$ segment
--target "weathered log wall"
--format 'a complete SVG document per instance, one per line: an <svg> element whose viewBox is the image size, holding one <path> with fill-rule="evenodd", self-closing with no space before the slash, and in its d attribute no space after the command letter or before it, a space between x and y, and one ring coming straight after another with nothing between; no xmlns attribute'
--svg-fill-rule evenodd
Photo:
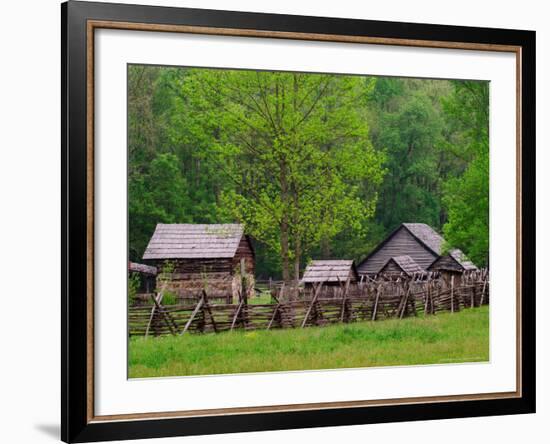
<svg viewBox="0 0 550 444"><path fill-rule="evenodd" d="M169 261L173 268L172 273L158 273L157 289L163 287L163 291L173 293L181 304L199 300L202 290L206 290L210 299L230 303L238 299L238 294L241 288L240 258L238 261L234 258L219 259L178 259ZM249 292L253 291L254 285L254 263L253 256L245 256L244 261L247 286ZM162 270L164 263L155 264Z"/></svg>

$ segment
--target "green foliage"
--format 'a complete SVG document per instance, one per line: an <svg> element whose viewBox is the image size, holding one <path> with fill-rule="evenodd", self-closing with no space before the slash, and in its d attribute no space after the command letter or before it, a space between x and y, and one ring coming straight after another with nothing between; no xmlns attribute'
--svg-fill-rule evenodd
<svg viewBox="0 0 550 444"><path fill-rule="evenodd" d="M442 212L441 201L441 177L445 175L443 154L440 148L444 130L444 123L438 99L447 92L446 85L440 81L400 79L384 79L377 83L373 97L373 127L372 136L374 145L386 151L387 157L386 167L388 170L381 188L376 213L376 221L386 229L384 235L403 222L424 222L438 229L441 225Z"/></svg>
<svg viewBox="0 0 550 444"><path fill-rule="evenodd" d="M177 295L172 292L168 291L165 291L163 295L162 304L163 305L176 305L178 301Z"/></svg>
<svg viewBox="0 0 550 444"><path fill-rule="evenodd" d="M367 95L375 83L367 84L359 77L286 73L236 71L192 70L186 96L201 91L202 95L194 98L201 108L201 114L210 115L218 127L218 135L211 147L211 157L234 186L224 188L220 195L220 207L227 218L245 223L248 233L279 255L284 279L290 279L290 261L295 260L294 278L298 277L301 260L321 239L330 240L344 230L362 231L374 213L376 194L367 199L358 192L364 182L375 188L381 181L383 156L373 148L369 141L366 114Z"/></svg>
<svg viewBox="0 0 550 444"><path fill-rule="evenodd" d="M171 281L172 276L171 276L175 269L175 265L174 261L169 260L165 260L157 276L157 283L161 290L165 287L165 285Z"/></svg>
<svg viewBox="0 0 550 444"><path fill-rule="evenodd" d="M190 202L188 197L186 180L179 169L179 161L175 155L166 153L158 153L150 163L146 171L129 179L129 233L131 249L130 257L139 257L139 253L144 250L157 223L183 223L192 221L187 212Z"/></svg>
<svg viewBox="0 0 550 444"><path fill-rule="evenodd" d="M292 278L311 258L362 258L401 222L424 222L444 231L450 246L457 246L482 266L488 244L486 194L487 162L483 160L488 146L488 82L471 82L227 70L174 68L130 65L128 69L128 130L129 247L130 259L139 261L157 223L244 223L255 244L257 277Z"/></svg>
<svg viewBox="0 0 550 444"><path fill-rule="evenodd" d="M129 306L131 306L135 305L136 299L136 295L139 289L140 285L140 277L139 273L130 273L130 275L128 279L128 302Z"/></svg>
<svg viewBox="0 0 550 444"><path fill-rule="evenodd" d="M489 242L489 157L487 153L480 155L470 163L469 167L462 176L451 180L446 184L444 201L449 211L448 221L444 228L445 237L450 246L459 247L466 253L473 262L479 265L486 265L488 260Z"/></svg>
<svg viewBox="0 0 550 444"><path fill-rule="evenodd" d="M162 294L162 298L161 303L164 305L174 305L178 303L178 298L176 294L166 289L167 285L172 281L172 274L175 269L175 265L174 261L165 260L160 268L159 272L157 276L157 291Z"/></svg>
<svg viewBox="0 0 550 444"><path fill-rule="evenodd" d="M453 152L459 152L470 160L463 174L449 179L445 185L445 195L443 200L448 212L448 220L443 229L445 237L450 247L460 248L479 266L488 265L489 245L489 118L488 110L489 98L489 85L485 82L468 82L455 82L453 94L443 101L448 118L456 125L456 131L458 135L452 148Z"/></svg>
<svg viewBox="0 0 550 444"><path fill-rule="evenodd" d="M130 378L143 377L176 376L321 369L350 368L397 365L418 365L489 361L489 309L487 305L454 313L441 313L435 316L352 323L302 329L239 331L199 335L193 334L183 336L151 338L131 338L129 345L129 374Z"/></svg>

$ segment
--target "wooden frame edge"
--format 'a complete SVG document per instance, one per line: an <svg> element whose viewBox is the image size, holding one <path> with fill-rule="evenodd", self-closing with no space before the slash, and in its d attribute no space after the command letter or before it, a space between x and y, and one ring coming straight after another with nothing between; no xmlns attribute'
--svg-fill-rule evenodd
<svg viewBox="0 0 550 444"><path fill-rule="evenodd" d="M86 424L105 424L123 421L172 418L189 418L277 412L298 412L306 410L328 410L338 408L352 408L431 403L490 400L495 399L515 399L523 397L522 381L524 377L522 364L524 356L522 347L523 317L522 283L524 278L522 267L522 241L523 225L522 212L523 198L522 155L523 143L522 134L523 122L522 45L511 45L391 38L260 30L201 26L155 24L110 20L88 20L86 24L87 43L86 48L86 108L87 114L85 134L87 138L86 147L87 168L85 182L87 186L86 197L86 241L87 249L86 310L87 321L86 362ZM94 327L93 323L94 309L93 251L94 239L94 203L93 128L94 66L93 35L96 28L120 29L162 32L181 32L227 36L254 37L334 42L360 43L417 47L477 50L481 51L514 52L516 56L516 126L517 188L516 192L517 246L516 257L517 271L516 364L517 390L513 392L484 394L409 398L400 398L393 400L354 401L323 403L199 410L104 416L94 416ZM64 392L63 409L69 404L69 392ZM528 65L535 62L534 54L527 52ZM527 400L531 400L533 386L528 384ZM64 4L64 17L61 22L66 26L67 12ZM63 416L69 418L71 413L64 410ZM528 37L523 36L516 41L526 39L530 46ZM532 336L530 330L526 330L526 337ZM69 433L63 427L62 432L67 437ZM517 407L518 412L529 407ZM528 131L528 139L535 135ZM68 301L68 293L63 300ZM66 61L67 53L62 58ZM68 375L73 375L72 368ZM227 11L217 11L221 14ZM105 16L103 11L99 16Z"/></svg>
<svg viewBox="0 0 550 444"><path fill-rule="evenodd" d="M87 367L87 424L130 420L172 418L181 418L234 415L246 413L250 414L367 407L424 403L433 403L522 398L522 349L521 345L522 319L521 229L522 211L521 204L522 172L521 168L522 148L522 121L521 96L522 47L518 45L509 45L387 38L258 30L179 25L171 25L102 20L87 20L87 127L87 237L88 253L87 312L88 316ZM95 416L94 411L94 291L93 265L94 227L94 83L94 29L113 29L154 32L166 32L245 37L253 37L332 42L403 46L412 47L472 50L515 53L516 59L516 168L517 173L516 208L517 249L516 254L517 280L516 301L517 305L516 326L516 392L425 397L401 398L386 400L372 400L245 407L165 412L151 412Z"/></svg>
<svg viewBox="0 0 550 444"><path fill-rule="evenodd" d="M86 94L86 105L87 119L86 132L87 136L86 155L86 181L87 215L86 228L87 250L87 289L86 308L88 320L86 325L87 333L87 403L86 410L88 423L94 419L95 398L94 371L95 352L94 347L94 235L94 213L95 209L94 192L94 159L95 102L94 73L95 68L94 49L94 26L87 26L86 39L86 73L87 77Z"/></svg>
<svg viewBox="0 0 550 444"><path fill-rule="evenodd" d="M446 402L456 402L520 398L521 394L517 392L505 392L482 394L402 398L379 400L349 401L278 405L253 407L242 407L177 411L108 415L96 416L89 423L110 422L132 420L146 420L176 418L189 418L223 416L243 414L280 413L302 411L313 411L328 410L340 408L358 408L416 404L420 402L424 404L434 404Z"/></svg>
<svg viewBox="0 0 550 444"><path fill-rule="evenodd" d="M165 32L240 37L272 38L279 39L344 43L373 44L377 45L451 49L473 50L501 52L518 52L522 47L515 45L508 45L477 43L408 39L328 34L275 31L202 26L155 24L133 22L98 20L90 19L88 24L93 30L97 28L154 32Z"/></svg>

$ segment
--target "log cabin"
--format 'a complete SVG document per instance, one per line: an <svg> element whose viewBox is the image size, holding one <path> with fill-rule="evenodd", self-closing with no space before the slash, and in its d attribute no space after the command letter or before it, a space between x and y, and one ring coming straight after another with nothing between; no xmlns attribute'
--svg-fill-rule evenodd
<svg viewBox="0 0 550 444"><path fill-rule="evenodd" d="M143 256L144 261L158 268L160 273L158 279L162 275L164 289L174 294L181 300L198 298L205 289L210 300L222 299L227 303L239 300L244 274L245 296L252 296L254 288L255 254L249 236L244 234L244 227L240 224L157 224L154 234L151 238ZM161 286L157 281L157 289ZM169 273L161 272L168 269Z"/></svg>
<svg viewBox="0 0 550 444"><path fill-rule="evenodd" d="M409 256L424 272L440 256L444 240L433 228L426 224L420 223L403 223L395 230L368 255L357 267L359 274L372 276L377 274L387 263L392 257L401 256Z"/></svg>

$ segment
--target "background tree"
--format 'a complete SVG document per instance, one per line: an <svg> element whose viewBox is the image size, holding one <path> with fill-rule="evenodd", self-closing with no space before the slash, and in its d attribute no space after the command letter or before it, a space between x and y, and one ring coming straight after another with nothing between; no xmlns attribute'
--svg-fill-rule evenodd
<svg viewBox="0 0 550 444"><path fill-rule="evenodd" d="M489 243L489 84L485 82L463 81L465 82L453 82L453 93L442 102L449 121L454 125L454 137L449 149L457 156L464 158L468 163L463 173L449 179L445 185L445 193L443 201L448 210L448 220L443 229L449 247L459 247L479 266L488 265Z"/></svg>
<svg viewBox="0 0 550 444"><path fill-rule="evenodd" d="M157 223L180 223L193 222L187 210L189 206L188 188L186 179L181 173L178 159L174 154L160 153L155 157L146 173L134 178L129 184L129 221L130 243L130 257L139 257L145 249Z"/></svg>
<svg viewBox="0 0 550 444"><path fill-rule="evenodd" d="M439 230L443 222L441 199L441 190L442 179L445 175L446 157L442 147L444 135L444 119L439 99L450 91L448 82L425 80L382 78L377 83L373 94L372 121L372 139L375 146L386 151L388 172L381 187L376 213L376 220L384 229L385 235L403 222L424 222Z"/></svg>

